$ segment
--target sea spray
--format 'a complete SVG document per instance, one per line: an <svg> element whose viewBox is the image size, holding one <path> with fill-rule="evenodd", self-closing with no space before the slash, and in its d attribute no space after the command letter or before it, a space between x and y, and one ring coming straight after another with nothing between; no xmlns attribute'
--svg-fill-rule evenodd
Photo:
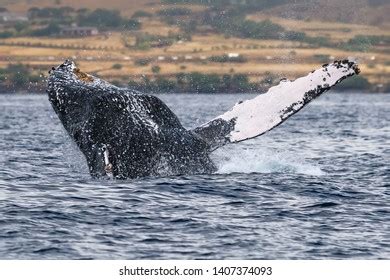
<svg viewBox="0 0 390 280"><path fill-rule="evenodd" d="M314 176L320 176L325 174L317 164L306 160L293 152L277 150L264 147L258 147L254 149L246 147L241 147L238 145L235 146L221 149L216 151L213 155L213 157L218 167L218 173L224 174L235 173L279 173L302 174Z"/></svg>

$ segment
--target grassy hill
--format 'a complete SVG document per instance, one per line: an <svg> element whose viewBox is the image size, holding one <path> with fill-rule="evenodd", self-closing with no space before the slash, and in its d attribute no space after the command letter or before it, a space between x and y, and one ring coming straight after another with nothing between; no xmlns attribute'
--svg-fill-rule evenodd
<svg viewBox="0 0 390 280"><path fill-rule="evenodd" d="M30 13L29 23L0 24L0 70L0 88L7 90L16 85L22 88L41 83L42 78L49 68L68 58L75 59L82 69L119 84L126 85L149 91L240 91L263 90L283 77L294 79L329 61L350 57L356 58L362 66L362 76L347 87L373 91L390 91L390 33L387 1L373 0L344 1L328 0L277 1L259 0L149 0L145 1L127 0L111 0L108 8L105 0L6 0L1 6L14 13ZM60 36L60 29L73 23L83 26L94 26L100 30L99 36L77 37ZM27 79L21 79L18 71L24 75L30 74Z"/></svg>
<svg viewBox="0 0 390 280"><path fill-rule="evenodd" d="M304 1L290 1L291 3L278 6L271 9L267 10L267 14L273 15L279 17L310 21L315 20L319 21L332 22L351 23L363 25L370 25L388 27L390 26L390 2L386 0L345 0L341 1L337 0L329 0L325 1L317 0L308 0Z"/></svg>
<svg viewBox="0 0 390 280"><path fill-rule="evenodd" d="M123 14L130 15L134 12L139 9L145 9L153 11L155 3L157 6L160 1L154 0L141 1L133 0L112 0L108 1L100 0L81 0L79 1L69 0L5 0L5 3L0 5L14 12L26 12L32 7L37 7L41 8L46 7L56 7L67 6L72 7L76 9L85 8L93 9L102 8L107 8L111 9L120 10Z"/></svg>

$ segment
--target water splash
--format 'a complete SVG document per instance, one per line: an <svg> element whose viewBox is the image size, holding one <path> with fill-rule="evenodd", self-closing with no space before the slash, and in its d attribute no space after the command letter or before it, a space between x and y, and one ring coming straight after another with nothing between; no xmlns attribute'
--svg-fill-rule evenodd
<svg viewBox="0 0 390 280"><path fill-rule="evenodd" d="M62 128L62 138L64 139L63 144L61 147L61 151L63 155L64 161L69 168L71 169L74 174L81 175L89 175L89 172L86 160L84 156L77 146L76 144L66 132L64 128Z"/></svg>
<svg viewBox="0 0 390 280"><path fill-rule="evenodd" d="M277 151L265 148L257 148L255 149L234 147L233 149L221 149L213 154L214 159L218 167L218 173L267 173L282 173L303 174L313 176L321 176L326 174L320 167L315 164L307 162L303 159L299 158L296 154L284 151Z"/></svg>

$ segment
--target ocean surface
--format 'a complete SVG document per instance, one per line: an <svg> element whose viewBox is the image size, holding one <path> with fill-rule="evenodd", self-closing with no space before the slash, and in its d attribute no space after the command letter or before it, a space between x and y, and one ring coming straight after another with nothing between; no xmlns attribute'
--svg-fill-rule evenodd
<svg viewBox="0 0 390 280"><path fill-rule="evenodd" d="M217 174L143 179L122 181L94 180L89 177L84 159L66 134L44 95L0 95L0 259L390 259L390 94L345 94L327 93L271 132L259 138L226 147L215 152L212 156L219 167ZM171 95L160 96L178 115L185 127L192 128L224 112L238 101L254 95Z"/></svg>

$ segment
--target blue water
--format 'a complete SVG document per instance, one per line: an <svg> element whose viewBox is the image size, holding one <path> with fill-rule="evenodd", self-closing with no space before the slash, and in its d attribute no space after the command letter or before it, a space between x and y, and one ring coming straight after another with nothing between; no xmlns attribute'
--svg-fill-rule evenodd
<svg viewBox="0 0 390 280"><path fill-rule="evenodd" d="M89 178L84 160L63 130L45 96L23 95L0 95L0 259L256 259L390 259L390 95L348 94L326 94L270 133L256 139L226 147L216 152L213 156L219 167L218 174L118 181L97 181ZM193 127L225 111L239 100L251 97L242 95L165 95L161 97L177 113L186 127Z"/></svg>

